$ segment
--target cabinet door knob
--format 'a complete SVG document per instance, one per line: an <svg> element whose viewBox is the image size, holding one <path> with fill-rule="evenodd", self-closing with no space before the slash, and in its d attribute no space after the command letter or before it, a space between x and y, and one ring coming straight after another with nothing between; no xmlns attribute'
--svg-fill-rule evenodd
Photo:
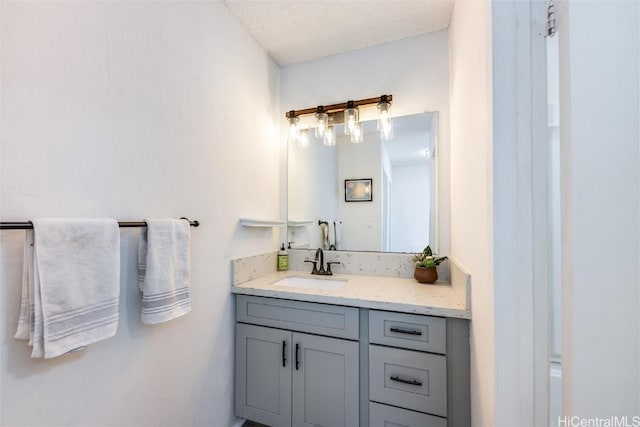
<svg viewBox="0 0 640 427"><path fill-rule="evenodd" d="M299 350L300 346L298 342L296 345L295 354L295 366L296 370L299 370L299 364L300 366L299 357Z"/></svg>

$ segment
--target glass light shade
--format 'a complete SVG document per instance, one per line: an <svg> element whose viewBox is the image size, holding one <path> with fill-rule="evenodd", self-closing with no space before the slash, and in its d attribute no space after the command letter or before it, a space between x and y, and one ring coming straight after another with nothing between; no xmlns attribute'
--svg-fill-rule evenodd
<svg viewBox="0 0 640 427"><path fill-rule="evenodd" d="M290 117L286 120L288 120L289 128L289 136L290 140L295 141L298 137L298 130L297 125L299 121L299 117Z"/></svg>
<svg viewBox="0 0 640 427"><path fill-rule="evenodd" d="M344 110L344 131L346 135L351 135L354 129L359 123L359 112L357 108L348 108Z"/></svg>
<svg viewBox="0 0 640 427"><path fill-rule="evenodd" d="M310 142L309 140L308 129L303 129L299 131L298 138L298 142L300 146L300 147L305 149L309 147Z"/></svg>
<svg viewBox="0 0 640 427"><path fill-rule="evenodd" d="M351 143L362 143L363 141L363 135L362 126L359 124L353 128L351 135Z"/></svg>
<svg viewBox="0 0 640 427"><path fill-rule="evenodd" d="M328 114L326 113L320 112L315 114L316 124L315 133L315 137L320 139L324 139L325 132L328 126Z"/></svg>
<svg viewBox="0 0 640 427"><path fill-rule="evenodd" d="M377 128L380 132L381 139L386 140L391 139L393 135L393 131L392 120L391 116L390 111L391 104L387 102L381 102L377 104L378 116Z"/></svg>
<svg viewBox="0 0 640 427"><path fill-rule="evenodd" d="M380 126L380 122L384 121L386 119L391 117L390 109L391 105L389 102L380 102L377 104L378 118L378 122L379 120L378 126Z"/></svg>
<svg viewBox="0 0 640 427"><path fill-rule="evenodd" d="M324 136L323 144L326 146L334 146L336 143L334 127L330 126L326 129Z"/></svg>

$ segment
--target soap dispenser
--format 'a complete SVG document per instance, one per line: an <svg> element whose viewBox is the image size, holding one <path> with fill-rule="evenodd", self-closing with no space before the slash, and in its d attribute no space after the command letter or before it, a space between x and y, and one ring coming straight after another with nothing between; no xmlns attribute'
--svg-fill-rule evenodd
<svg viewBox="0 0 640 427"><path fill-rule="evenodd" d="M281 246L280 250L278 253L278 271L287 271L288 269L288 253L285 248L284 243Z"/></svg>

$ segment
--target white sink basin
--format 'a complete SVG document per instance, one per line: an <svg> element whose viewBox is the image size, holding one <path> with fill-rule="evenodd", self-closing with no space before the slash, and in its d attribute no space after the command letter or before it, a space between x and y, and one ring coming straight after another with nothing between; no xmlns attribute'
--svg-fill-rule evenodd
<svg viewBox="0 0 640 427"><path fill-rule="evenodd" d="M313 289L336 290L345 284L346 280L315 277L286 277L274 283L274 285L290 287Z"/></svg>

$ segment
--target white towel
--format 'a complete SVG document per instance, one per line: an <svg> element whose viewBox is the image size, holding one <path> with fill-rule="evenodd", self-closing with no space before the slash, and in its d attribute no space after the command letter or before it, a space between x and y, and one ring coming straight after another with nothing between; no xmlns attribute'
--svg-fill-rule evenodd
<svg viewBox="0 0 640 427"><path fill-rule="evenodd" d="M38 219L33 221L33 231L28 231L25 243L21 310L16 338L29 340L34 358L51 358L80 349L92 343L111 337L116 334L118 319L120 264L120 239L118 223L111 219Z"/></svg>
<svg viewBox="0 0 640 427"><path fill-rule="evenodd" d="M23 258L23 268L22 283L21 304L20 313L17 330L14 338L24 340L28 340L30 346L32 345L34 308L33 285L33 229L26 230Z"/></svg>
<svg viewBox="0 0 640 427"><path fill-rule="evenodd" d="M321 230L322 244L324 249L328 249L330 244L329 239L329 229L328 224L327 222L323 222L320 224Z"/></svg>
<svg viewBox="0 0 640 427"><path fill-rule="evenodd" d="M334 221L334 241L336 251L341 249L341 221Z"/></svg>
<svg viewBox="0 0 640 427"><path fill-rule="evenodd" d="M142 323L153 324L164 322L179 317L191 311L191 304L189 286L190 275L189 266L189 248L190 226L188 220L166 219L151 219L147 221L147 229L142 231L138 247L139 286L143 294L142 303Z"/></svg>
<svg viewBox="0 0 640 427"><path fill-rule="evenodd" d="M328 248L326 249L334 250L336 249L335 242L335 228L334 221L330 220L328 222L328 229L329 227L328 234Z"/></svg>

